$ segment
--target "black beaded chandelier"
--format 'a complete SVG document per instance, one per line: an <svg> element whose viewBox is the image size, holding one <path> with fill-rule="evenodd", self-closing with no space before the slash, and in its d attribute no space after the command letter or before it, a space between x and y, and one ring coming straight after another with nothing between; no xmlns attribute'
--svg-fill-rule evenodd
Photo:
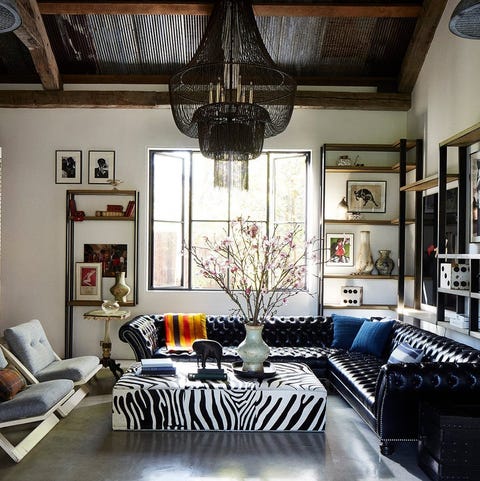
<svg viewBox="0 0 480 481"><path fill-rule="evenodd" d="M179 130L190 137L199 139L200 150L205 157L220 161L247 161L258 157L262 151L264 138L274 136L286 129L292 115L296 86L294 79L276 66L265 48L256 23L250 0L216 0L204 35L198 49L190 62L170 79L170 101L175 122Z"/></svg>

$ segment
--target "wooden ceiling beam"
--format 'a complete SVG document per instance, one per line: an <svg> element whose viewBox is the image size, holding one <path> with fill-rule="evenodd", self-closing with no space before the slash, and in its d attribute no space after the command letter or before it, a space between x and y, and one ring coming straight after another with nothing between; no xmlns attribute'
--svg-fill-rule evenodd
<svg viewBox="0 0 480 481"><path fill-rule="evenodd" d="M416 22L416 26L405 55L403 59L398 82L398 92L411 93L415 85L417 79L434 36L436 29L441 18L448 0L424 0L423 10Z"/></svg>
<svg viewBox="0 0 480 481"><path fill-rule="evenodd" d="M212 3L169 2L152 1L134 2L103 1L93 2L84 1L60 2L52 2L39 0L40 12L45 15L58 15L62 14L79 15L93 14L98 15L112 15L116 14L127 15L209 15L212 10ZM253 3L254 11L257 16L279 16L338 17L417 17L423 9L418 5L404 5L387 3L381 4L359 5L352 4L348 5L337 4L299 3Z"/></svg>
<svg viewBox="0 0 480 481"><path fill-rule="evenodd" d="M30 53L37 72L44 88L48 90L58 90L62 87L58 66L50 44L42 18L36 0L17 0L16 3L18 11L22 19L22 25L14 31L15 34L28 49Z"/></svg>
<svg viewBox="0 0 480 481"><path fill-rule="evenodd" d="M0 108L113 108L136 109L170 108L169 92L139 91L54 91L0 90ZM347 92L305 91L297 91L295 104L296 108L359 110L407 111L411 105L410 94L380 93Z"/></svg>

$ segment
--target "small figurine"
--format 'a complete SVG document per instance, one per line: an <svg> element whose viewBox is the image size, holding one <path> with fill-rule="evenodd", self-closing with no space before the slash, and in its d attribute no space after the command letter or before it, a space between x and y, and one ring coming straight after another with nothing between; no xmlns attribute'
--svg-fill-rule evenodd
<svg viewBox="0 0 480 481"><path fill-rule="evenodd" d="M193 350L196 352L197 367L201 358L202 364L202 368L206 368L206 362L207 358L211 357L217 361L218 369L221 369L221 360L223 352L223 346L218 342L213 340L203 339L198 339L193 342L192 345Z"/></svg>

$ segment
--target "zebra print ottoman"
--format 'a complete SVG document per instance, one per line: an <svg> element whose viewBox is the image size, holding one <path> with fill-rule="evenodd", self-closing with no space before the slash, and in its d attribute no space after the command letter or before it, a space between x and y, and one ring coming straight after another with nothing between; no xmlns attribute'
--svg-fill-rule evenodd
<svg viewBox="0 0 480 481"><path fill-rule="evenodd" d="M112 430L207 430L252 431L272 430L285 431L323 431L325 427L325 416L327 391L307 365L299 363L275 363L276 373L274 377L262 380L240 379L234 373L230 364L223 365L227 375L227 381L188 381L188 373L196 371L196 363L176 362L177 375L173 377L146 377L135 374L141 363L134 364L116 383L113 389Z"/></svg>

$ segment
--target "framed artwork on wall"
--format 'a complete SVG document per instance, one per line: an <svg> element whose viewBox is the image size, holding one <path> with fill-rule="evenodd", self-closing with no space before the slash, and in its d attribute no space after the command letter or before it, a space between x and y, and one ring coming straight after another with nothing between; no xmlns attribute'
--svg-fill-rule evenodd
<svg viewBox="0 0 480 481"><path fill-rule="evenodd" d="M326 242L327 258L326 265L329 266L341 267L352 266L354 265L354 256L353 252L354 242L354 233L348 233L338 234L336 233L326 233Z"/></svg>
<svg viewBox="0 0 480 481"><path fill-rule="evenodd" d="M55 184L80 184L82 181L82 152L78 150L56 150L55 169Z"/></svg>
<svg viewBox="0 0 480 481"><path fill-rule="evenodd" d="M480 151L471 153L470 158L470 201L470 241L476 243L480 242L480 218L479 214L480 200Z"/></svg>
<svg viewBox="0 0 480 481"><path fill-rule="evenodd" d="M76 262L76 300L102 300L102 263L98 262L91 263L89 262Z"/></svg>
<svg viewBox="0 0 480 481"><path fill-rule="evenodd" d="M386 213L386 181L375 181L347 180L347 196L348 212Z"/></svg>
<svg viewBox="0 0 480 481"><path fill-rule="evenodd" d="M101 151L89 151L89 165L88 169L89 171L88 184L110 184L109 180L115 179L115 151Z"/></svg>

